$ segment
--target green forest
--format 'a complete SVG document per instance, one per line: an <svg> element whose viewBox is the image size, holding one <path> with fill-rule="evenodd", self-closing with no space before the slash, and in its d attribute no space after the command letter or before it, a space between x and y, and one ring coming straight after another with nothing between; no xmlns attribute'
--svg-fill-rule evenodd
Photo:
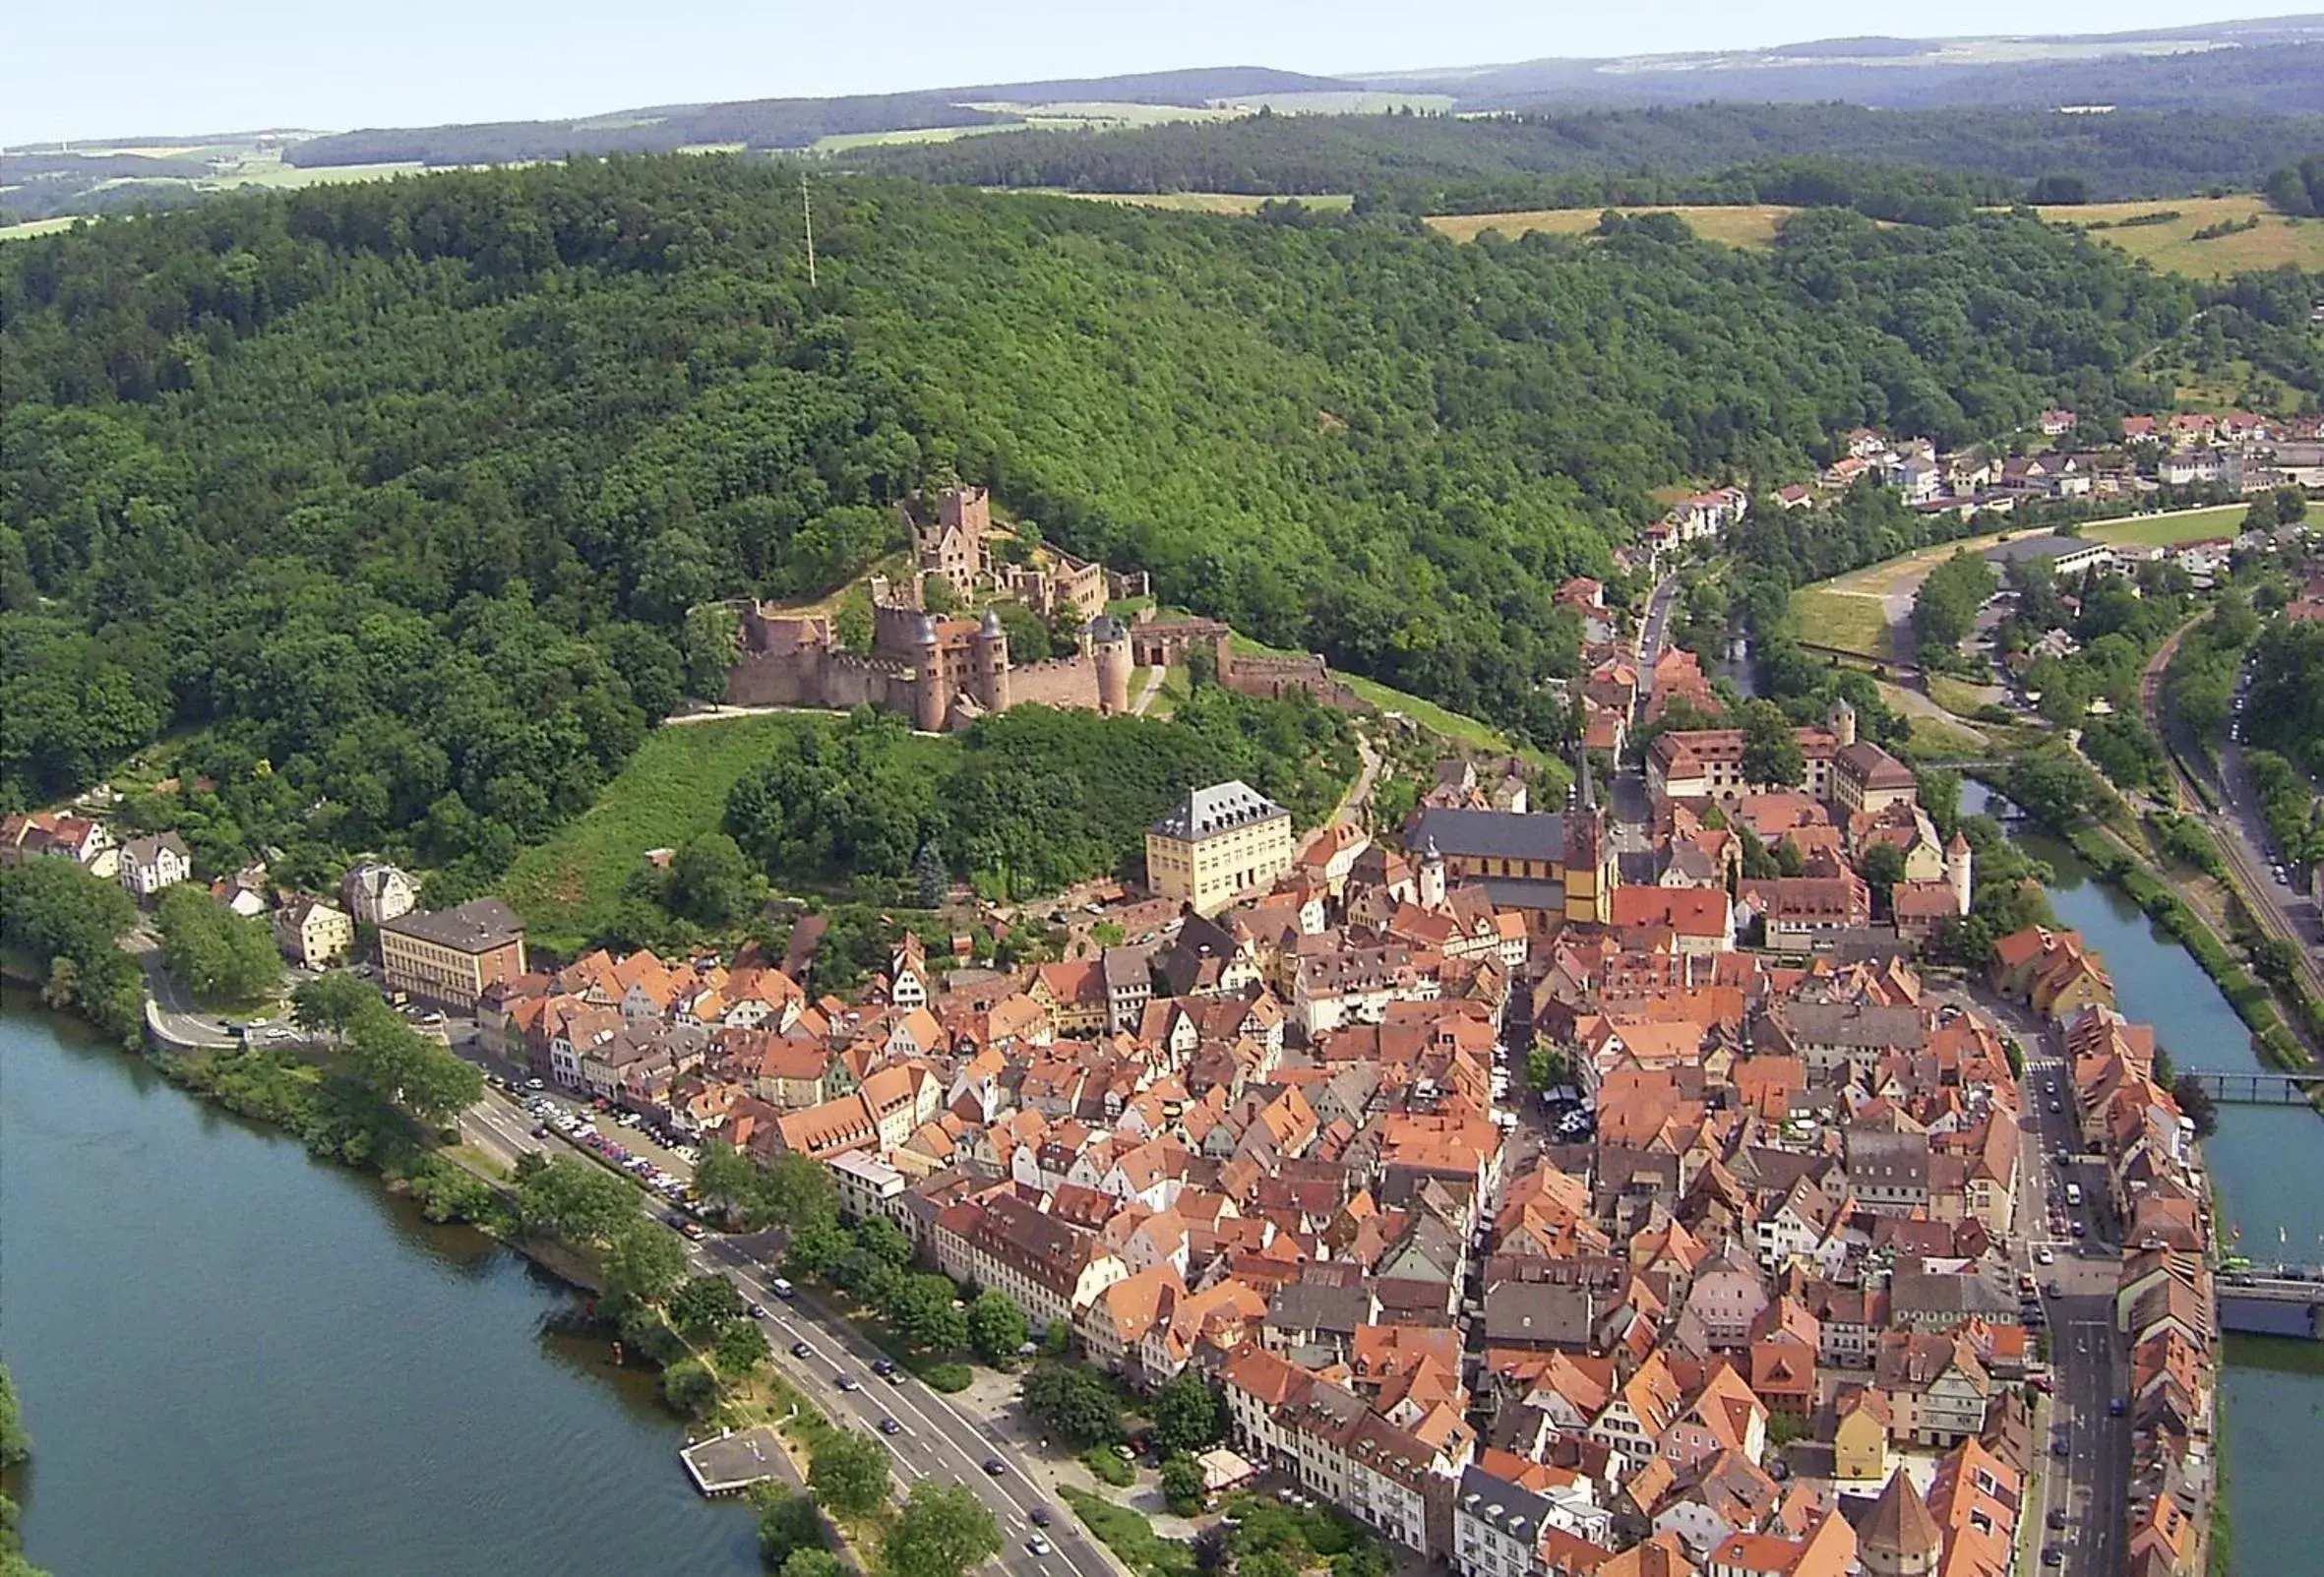
<svg viewBox="0 0 2324 1577"><path fill-rule="evenodd" d="M826 589L893 545L892 502L925 481L958 476L1070 550L1154 573L1157 595L1446 704L1523 727L1576 652L1549 593L1571 573L1601 573L1673 482L1796 479L1829 455L1829 435L1867 422L1959 444L2064 401L2097 421L2168 401L2134 368L2191 319L2190 287L2022 214L1885 228L1840 209L1802 214L1765 255L1703 245L1667 217L1613 221L1603 239L1449 244L1397 214L1251 222L855 178L816 190L817 283L809 284L797 188L788 173L741 159L653 156L234 198L0 248L0 796L21 807L83 787L144 742L177 731L224 806L196 846L211 869L275 845L294 874L351 848L385 848L482 881L590 799L714 658L685 615L704 598Z"/></svg>
<svg viewBox="0 0 2324 1577"><path fill-rule="evenodd" d="M2218 187L2254 191L2273 171L2324 147L2324 117L2122 109L2105 116L2063 117L2046 110L1958 108L1899 111L1829 102L1789 104L1717 103L1452 117L1404 114L1328 116L1268 114L1222 122L1184 122L1107 132L1017 130L930 144L876 146L842 155L847 165L948 183L1124 193L1225 192L1277 196L1355 194L1361 203L1427 213L1663 203L1832 202L1831 196L1802 196L1811 182L1846 181L1903 204L1938 193L2003 204L2024 196L2049 203L2193 195Z"/></svg>

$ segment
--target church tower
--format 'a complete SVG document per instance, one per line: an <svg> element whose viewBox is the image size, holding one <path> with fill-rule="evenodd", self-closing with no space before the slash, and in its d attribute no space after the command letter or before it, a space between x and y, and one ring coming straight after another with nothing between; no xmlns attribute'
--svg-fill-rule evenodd
<svg viewBox="0 0 2324 1577"><path fill-rule="evenodd" d="M1616 881L1614 853L1592 780L1588 750L1579 751L1577 803L1566 815L1564 829L1564 918L1570 923L1606 925L1611 923L1611 894Z"/></svg>
<svg viewBox="0 0 2324 1577"><path fill-rule="evenodd" d="M1421 908L1432 911L1441 910L1446 900L1446 877L1445 864L1433 836L1426 836L1417 852L1419 857L1418 876L1418 901Z"/></svg>

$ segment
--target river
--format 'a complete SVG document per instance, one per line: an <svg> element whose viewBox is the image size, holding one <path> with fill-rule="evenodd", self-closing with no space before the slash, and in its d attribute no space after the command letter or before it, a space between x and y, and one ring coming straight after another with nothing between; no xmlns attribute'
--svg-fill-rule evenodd
<svg viewBox="0 0 2324 1577"><path fill-rule="evenodd" d="M299 1144L214 1110L11 993L0 1010L0 1347L16 1380L35 1457L19 1484L27 1556L58 1577L162 1577L261 1573L274 1577L563 1577L621 1573L752 1574L759 1571L749 1511L699 1500L674 1454L683 1437L644 1374L613 1370L604 1340L567 1331L578 1304L566 1289L473 1230L431 1226L366 1176L312 1160Z"/></svg>
<svg viewBox="0 0 2324 1577"><path fill-rule="evenodd" d="M2324 1344L2232 1337L2223 1386L2227 1408L2229 1494L2235 1571L2255 1577L2324 1569ZM2135 902L2100 880L2068 846L2037 833L2021 832L2013 838L2056 873L2049 896L2061 924L2078 931L2106 959L2123 1014L2152 1025L2178 1066L2232 1070L2263 1068L2241 1020L2188 952L2153 928ZM2202 1146L2235 1248L2258 1258L2324 1264L2324 1121L2307 1107L2222 1105L2219 1131ZM1965 807L1983 802L1974 784L1965 786Z"/></svg>

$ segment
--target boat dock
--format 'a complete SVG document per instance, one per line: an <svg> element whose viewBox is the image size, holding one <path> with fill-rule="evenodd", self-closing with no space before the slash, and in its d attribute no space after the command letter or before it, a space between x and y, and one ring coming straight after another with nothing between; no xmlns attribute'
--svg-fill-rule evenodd
<svg viewBox="0 0 2324 1577"><path fill-rule="evenodd" d="M797 1477L772 1426L762 1424L746 1429L724 1433L681 1449L680 1456L700 1492L708 1498L738 1494L756 1483L779 1477Z"/></svg>

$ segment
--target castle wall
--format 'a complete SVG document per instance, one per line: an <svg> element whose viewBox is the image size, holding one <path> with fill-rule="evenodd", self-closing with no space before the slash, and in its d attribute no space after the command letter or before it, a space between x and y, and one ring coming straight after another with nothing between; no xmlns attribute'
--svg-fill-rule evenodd
<svg viewBox="0 0 2324 1577"><path fill-rule="evenodd" d="M1095 659L1083 654L1011 667L1009 674L1011 703L1015 704L1036 703L1063 708L1098 709L1099 686Z"/></svg>

